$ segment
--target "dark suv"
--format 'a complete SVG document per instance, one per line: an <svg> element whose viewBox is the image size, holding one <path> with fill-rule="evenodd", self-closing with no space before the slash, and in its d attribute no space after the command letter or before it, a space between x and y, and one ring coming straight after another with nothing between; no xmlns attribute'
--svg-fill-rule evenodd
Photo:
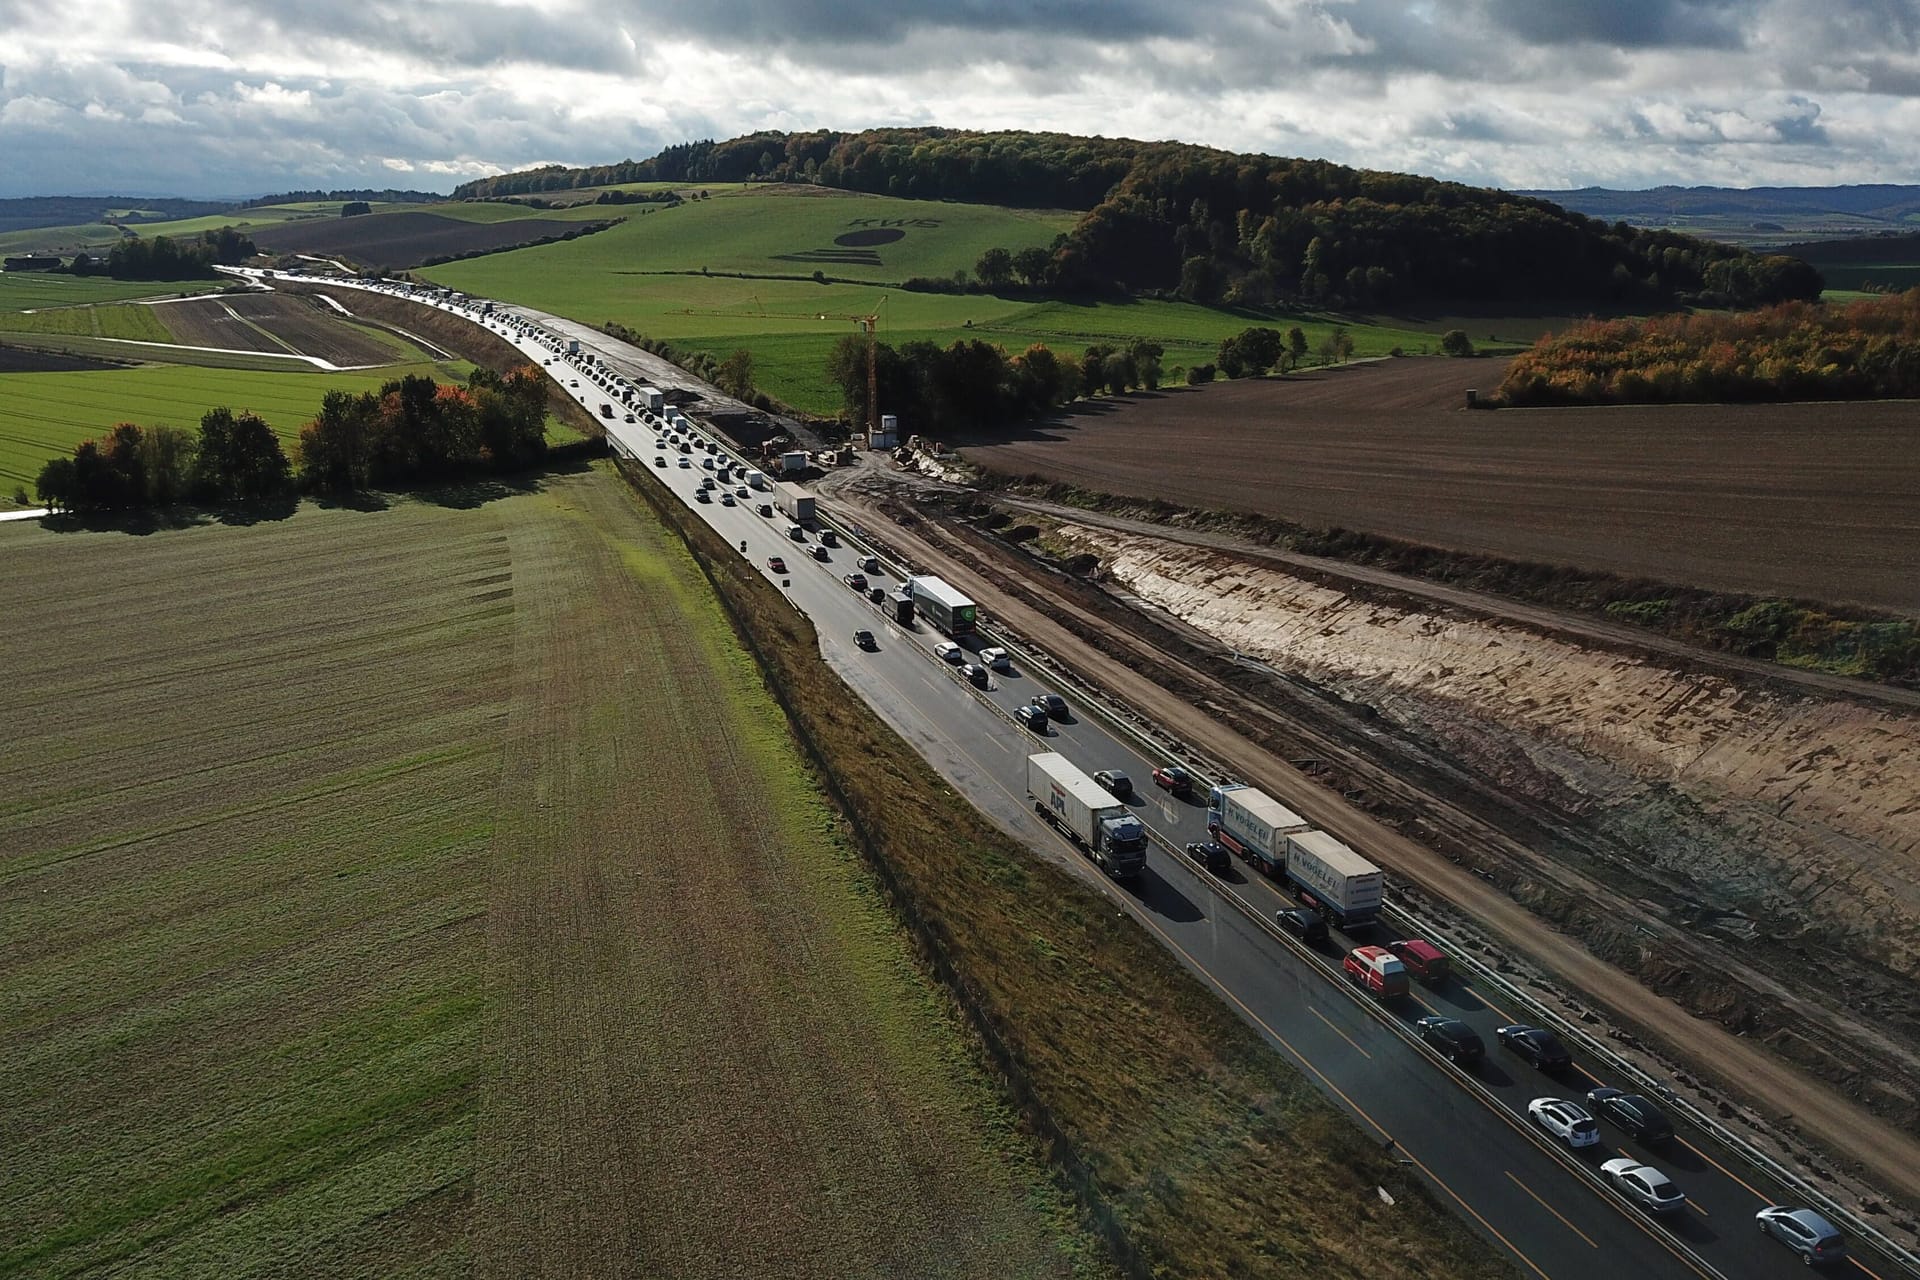
<svg viewBox="0 0 1920 1280"><path fill-rule="evenodd" d="M1304 907L1276 911L1276 922L1285 931L1293 934L1311 946L1325 946L1329 941L1329 930L1325 918L1319 913Z"/></svg>
<svg viewBox="0 0 1920 1280"><path fill-rule="evenodd" d="M1438 1015L1417 1018L1415 1026L1420 1037L1456 1065L1470 1066L1483 1060L1485 1055L1484 1043L1472 1028L1460 1020Z"/></svg>
<svg viewBox="0 0 1920 1280"><path fill-rule="evenodd" d="M1668 1118L1643 1096L1626 1093L1619 1089L1602 1087L1588 1092L1587 1100L1597 1114L1609 1120L1634 1139L1649 1144L1663 1142L1673 1137L1673 1128Z"/></svg>

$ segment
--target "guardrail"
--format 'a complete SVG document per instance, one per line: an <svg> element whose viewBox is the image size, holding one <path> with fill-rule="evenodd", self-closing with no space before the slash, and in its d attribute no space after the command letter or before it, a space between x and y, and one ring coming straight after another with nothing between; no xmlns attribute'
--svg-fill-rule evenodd
<svg viewBox="0 0 1920 1280"><path fill-rule="evenodd" d="M1423 936L1537 1022L1553 1029L1613 1072L1661 1098L1693 1126L1858 1237L1869 1240L1902 1266L1920 1274L1920 1258L1798 1173L1779 1162L1657 1078L1611 1049L1601 1040L1475 959L1441 927L1399 904L1390 902L1382 911L1409 925L1407 936ZM1189 747L1156 737L1141 719L1122 712L1051 659L1040 656L996 633L997 642L1030 668L1044 669L1053 683L1071 691L1077 703L1099 718L1109 731L1128 739L1149 758L1195 755ZM1216 892L1255 920L1266 933L1296 952L1318 961L1267 920L1261 911L1224 886L1215 885ZM1211 761L1190 765L1198 789L1208 775L1225 779L1231 772ZM1169 840L1150 830L1150 839L1177 859L1185 856ZM1403 1038L1431 1055L1431 1048L1402 1028ZM1717 1275L1717 1270L1694 1254L1698 1264ZM1590 1175L1584 1165L1568 1164ZM1247 658L1246 665L1266 666Z"/></svg>

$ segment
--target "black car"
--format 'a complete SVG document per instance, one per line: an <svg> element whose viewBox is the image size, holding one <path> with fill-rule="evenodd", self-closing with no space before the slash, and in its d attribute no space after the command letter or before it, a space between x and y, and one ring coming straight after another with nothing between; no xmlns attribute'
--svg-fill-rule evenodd
<svg viewBox="0 0 1920 1280"><path fill-rule="evenodd" d="M1034 732L1044 734L1047 728L1048 717L1043 707L1032 705L1017 707L1013 714L1022 727Z"/></svg>
<svg viewBox="0 0 1920 1280"><path fill-rule="evenodd" d="M1292 908L1276 911L1276 922L1284 931L1294 934L1311 946L1325 946L1329 940L1329 930L1325 918L1319 913L1306 908Z"/></svg>
<svg viewBox="0 0 1920 1280"><path fill-rule="evenodd" d="M1132 797L1133 789L1129 777L1123 772L1116 770L1100 770L1093 775L1093 780L1117 798L1126 800Z"/></svg>
<svg viewBox="0 0 1920 1280"><path fill-rule="evenodd" d="M1467 1024L1457 1019L1436 1015L1418 1018L1414 1025L1420 1037L1456 1065L1467 1066L1477 1063L1484 1058L1485 1051L1483 1041Z"/></svg>
<svg viewBox="0 0 1920 1280"><path fill-rule="evenodd" d="M860 649L870 651L876 649L877 645L872 631L865 629L855 630L854 641Z"/></svg>
<svg viewBox="0 0 1920 1280"><path fill-rule="evenodd" d="M877 585L869 588L867 593L869 600L873 603L883 603L887 598L887 592L885 588Z"/></svg>
<svg viewBox="0 0 1920 1280"><path fill-rule="evenodd" d="M1190 858L1210 872L1217 874L1225 873L1231 865L1230 855L1225 847L1214 841L1190 842L1185 845L1185 851Z"/></svg>
<svg viewBox="0 0 1920 1280"><path fill-rule="evenodd" d="M1591 1090L1586 1097L1594 1112L1610 1121L1631 1137L1648 1144L1668 1141L1675 1132L1669 1119L1644 1097L1617 1089L1604 1087Z"/></svg>
<svg viewBox="0 0 1920 1280"><path fill-rule="evenodd" d="M1571 1054L1550 1031L1520 1024L1498 1027L1495 1033L1502 1045L1542 1071L1555 1071L1571 1066Z"/></svg>
<svg viewBox="0 0 1920 1280"><path fill-rule="evenodd" d="M967 663L962 666L961 673L968 681L981 688L986 688L990 684L987 669L977 664Z"/></svg>

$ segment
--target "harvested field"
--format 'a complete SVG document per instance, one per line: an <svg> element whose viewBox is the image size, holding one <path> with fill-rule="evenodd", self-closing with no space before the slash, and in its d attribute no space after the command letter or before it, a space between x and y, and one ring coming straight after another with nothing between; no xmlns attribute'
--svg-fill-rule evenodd
<svg viewBox="0 0 1920 1280"><path fill-rule="evenodd" d="M0 1203L0 1272L51 1277L117 1269L157 1275L326 1274L952 1276L1103 1274L1050 1179L1013 1128L814 788L755 669L737 648L693 561L600 472L464 511L408 501L374 513L304 507L284 521L129 537L0 527L17 601L38 624L0 633L17 719L0 755L0 1117L9 1140L9 1193Z"/></svg>
<svg viewBox="0 0 1920 1280"><path fill-rule="evenodd" d="M422 352L401 340L356 325L314 298L275 293L234 295L229 297L172 304L157 309L179 341L189 345L222 346L247 350L272 350L316 357L346 369L425 358Z"/></svg>
<svg viewBox="0 0 1920 1280"><path fill-rule="evenodd" d="M1464 390L1498 385L1501 362L1407 359L1273 380L1236 382L1093 402L1007 440L972 444L965 458L992 471L1043 476L1089 490L1157 498L1184 505L1255 512L1318 527L1344 527L1446 548L1733 591L1920 613L1920 508L1920 416L1911 404L1684 406L1466 411Z"/></svg>
<svg viewBox="0 0 1920 1280"><path fill-rule="evenodd" d="M183 345L218 348L229 350L291 354L291 348L242 317L225 297L166 305L158 310L173 340Z"/></svg>
<svg viewBox="0 0 1920 1280"><path fill-rule="evenodd" d="M428 259L503 249L580 230L580 219L544 219L532 214L503 221L479 222L418 211L409 211L284 223L252 232L253 239L264 252L347 256L365 264L396 269L418 266Z"/></svg>

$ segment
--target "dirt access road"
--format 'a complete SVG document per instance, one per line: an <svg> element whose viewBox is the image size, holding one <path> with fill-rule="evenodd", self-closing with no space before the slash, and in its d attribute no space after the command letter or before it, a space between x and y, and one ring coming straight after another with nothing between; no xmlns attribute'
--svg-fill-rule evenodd
<svg viewBox="0 0 1920 1280"><path fill-rule="evenodd" d="M1197 508L1250 511L1317 527L1355 529L1439 547L1756 594L1775 594L1920 614L1920 413L1905 402L1468 411L1465 389L1497 386L1505 362L1415 358L1087 402L1058 418L990 440L954 440L969 462L1000 473L1039 476L1099 492L1150 497Z"/></svg>
<svg viewBox="0 0 1920 1280"><path fill-rule="evenodd" d="M986 612L1091 682L1108 690L1203 756L1232 762L1237 773L1260 786L1301 800L1294 805L1313 821L1339 828L1397 874L1471 917L1505 948L1526 958L1681 1059L1712 1067L1705 1075L1772 1118L1792 1116L1794 1126L1858 1160L1879 1187L1920 1203L1920 1144L1757 1045L1686 1012L1548 925L1499 889L1382 822L1224 722L1220 715L1168 690L1142 671L1167 660L1145 645L1127 653L1127 637L1116 637L1118 652L1104 652L1024 598L1002 589L997 573L985 574L978 545L952 543L944 531L921 520L906 528L888 513L893 504L841 482L835 500L926 570L944 575L981 603ZM1189 674L1221 706L1244 702L1240 691L1198 673Z"/></svg>

